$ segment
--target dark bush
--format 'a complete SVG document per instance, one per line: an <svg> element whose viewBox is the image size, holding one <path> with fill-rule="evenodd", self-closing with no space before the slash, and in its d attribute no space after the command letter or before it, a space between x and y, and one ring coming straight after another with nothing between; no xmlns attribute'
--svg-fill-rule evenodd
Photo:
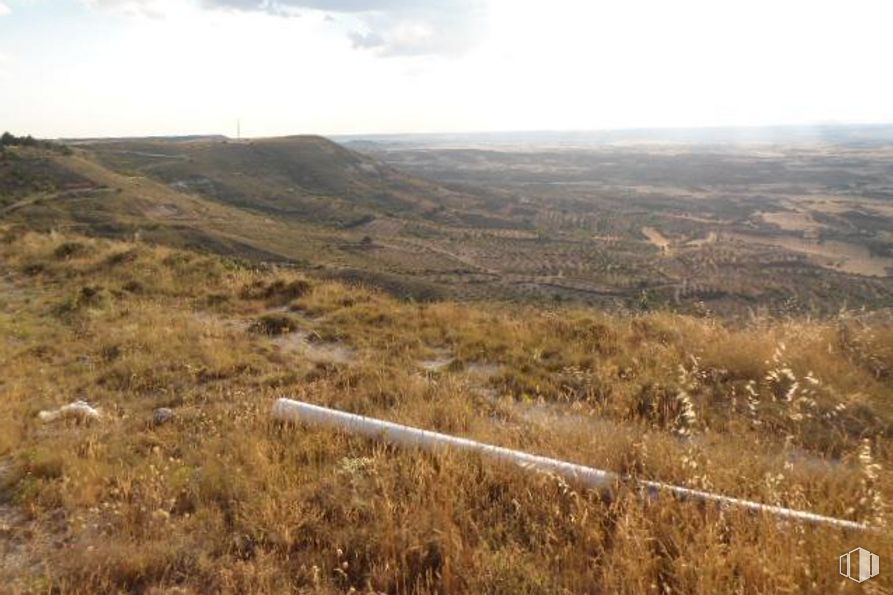
<svg viewBox="0 0 893 595"><path fill-rule="evenodd" d="M135 261L139 258L139 252L135 249L124 251L113 254L107 258L106 263L109 266L115 266L128 263L131 263Z"/></svg>
<svg viewBox="0 0 893 595"><path fill-rule="evenodd" d="M67 259L80 257L89 253L90 251L87 245L80 242L65 242L57 247L54 252L55 258L68 260Z"/></svg>
<svg viewBox="0 0 893 595"><path fill-rule="evenodd" d="M144 292L145 288L143 284L139 281L135 280L130 280L123 285L122 288L124 291L133 294L140 294Z"/></svg>
<svg viewBox="0 0 893 595"><path fill-rule="evenodd" d="M659 428L669 428L681 412L681 406L675 392L668 387L650 383L643 386L634 402L631 413L634 418L645 420Z"/></svg>
<svg viewBox="0 0 893 595"><path fill-rule="evenodd" d="M42 263L30 263L22 266L22 273L28 276L36 276L46 271L46 266Z"/></svg>
<svg viewBox="0 0 893 595"><path fill-rule="evenodd" d="M296 331L300 328L299 324L295 318L286 314L267 314L260 318L250 326L252 331L268 335L276 336Z"/></svg>
<svg viewBox="0 0 893 595"><path fill-rule="evenodd" d="M229 294L221 293L213 293L205 296L205 304L210 307L220 306L228 303L231 301L231 297Z"/></svg>
<svg viewBox="0 0 893 595"><path fill-rule="evenodd" d="M312 285L308 281L301 279L293 280L288 282L280 279L267 284L262 281L257 281L242 288L239 295L243 299L256 299L273 300L279 303L286 303L292 300L302 297L312 289Z"/></svg>
<svg viewBox="0 0 893 595"><path fill-rule="evenodd" d="M69 297L55 308L55 314L62 316L70 315L85 309L100 309L105 307L111 303L113 299L112 294L105 288L99 285L87 285L82 287L79 291Z"/></svg>

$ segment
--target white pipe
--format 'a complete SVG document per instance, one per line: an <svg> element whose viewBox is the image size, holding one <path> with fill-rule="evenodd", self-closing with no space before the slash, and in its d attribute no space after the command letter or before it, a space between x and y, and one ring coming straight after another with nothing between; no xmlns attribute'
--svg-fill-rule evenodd
<svg viewBox="0 0 893 595"><path fill-rule="evenodd" d="M416 447L429 450L447 446L459 450L479 453L491 459L511 462L523 467L554 473L591 488L608 489L618 482L631 480L615 473L466 439L398 424L297 401L282 398L273 403L272 416L279 421L298 422L340 430L374 439L385 440L401 446ZM667 492L678 497L712 502L769 514L783 518L858 530L873 530L873 528L857 522L774 506L648 480L635 480L639 486L652 493Z"/></svg>

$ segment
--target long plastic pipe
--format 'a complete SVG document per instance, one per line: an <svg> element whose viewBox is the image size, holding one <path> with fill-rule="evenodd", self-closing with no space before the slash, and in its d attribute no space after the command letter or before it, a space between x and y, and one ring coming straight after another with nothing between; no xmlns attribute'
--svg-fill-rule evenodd
<svg viewBox="0 0 893 595"><path fill-rule="evenodd" d="M630 480L616 473L452 436L283 398L276 401L272 410L273 417L279 421L297 422L339 430L374 439L384 440L398 445L431 450L446 447L478 453L490 459L512 462L522 467L554 473L591 488L610 489L617 481ZM652 493L666 492L681 498L707 501L773 515L782 518L857 530L874 530L870 526L855 522L721 495L648 480L636 480L639 486Z"/></svg>

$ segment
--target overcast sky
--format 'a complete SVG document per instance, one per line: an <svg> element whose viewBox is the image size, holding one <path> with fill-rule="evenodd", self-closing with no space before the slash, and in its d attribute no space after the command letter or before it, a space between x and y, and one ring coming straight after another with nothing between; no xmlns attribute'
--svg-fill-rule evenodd
<svg viewBox="0 0 893 595"><path fill-rule="evenodd" d="M0 128L47 137L207 133L234 134L238 117L245 135L572 129L893 121L893 3L889 0L433 0L0 0Z"/></svg>

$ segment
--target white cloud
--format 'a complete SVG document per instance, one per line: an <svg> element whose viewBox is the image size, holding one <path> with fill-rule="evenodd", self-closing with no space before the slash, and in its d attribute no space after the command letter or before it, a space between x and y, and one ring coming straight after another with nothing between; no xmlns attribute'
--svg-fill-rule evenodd
<svg viewBox="0 0 893 595"><path fill-rule="evenodd" d="M81 0L83 4L93 9L106 10L134 17L164 18L189 8L188 3L181 0Z"/></svg>
<svg viewBox="0 0 893 595"><path fill-rule="evenodd" d="M0 2L0 16L2 16L10 14L11 10L8 5L2 2Z"/></svg>
<svg viewBox="0 0 893 595"><path fill-rule="evenodd" d="M487 15L483 3L476 0L453 0L434 3L419 2L415 5L364 11L355 14L360 26L349 35L356 47L374 49L379 55L388 56L413 55L461 55L473 49L483 37Z"/></svg>
<svg viewBox="0 0 893 595"><path fill-rule="evenodd" d="M890 0L853 0L852 10L829 0L702 0L598 2L575 0L455 0L309 0L267 1L225 0L77 0L98 9L73 20L66 11L41 13L39 27L7 27L0 36L0 50L16 58L5 70L18 84L0 86L0 114L43 136L126 135L220 131L234 135L236 118L241 117L243 134L398 132L772 124L826 121L893 121L893 79L885 77L893 40L886 30L893 17ZM379 59L380 55L413 55L403 59ZM486 5L486 18L478 16L478 4ZM121 19L122 11L141 17ZM273 14L301 15L281 19Z"/></svg>
<svg viewBox="0 0 893 595"><path fill-rule="evenodd" d="M212 10L238 11L245 13L259 13L281 17L295 17L307 11L342 16L348 27L347 35L355 48L369 49L382 56L431 55L441 54L460 55L474 47L481 38L486 18L486 0L193 0L189 2L169 0L82 0L88 7L112 10L131 15L162 17L187 5Z"/></svg>

